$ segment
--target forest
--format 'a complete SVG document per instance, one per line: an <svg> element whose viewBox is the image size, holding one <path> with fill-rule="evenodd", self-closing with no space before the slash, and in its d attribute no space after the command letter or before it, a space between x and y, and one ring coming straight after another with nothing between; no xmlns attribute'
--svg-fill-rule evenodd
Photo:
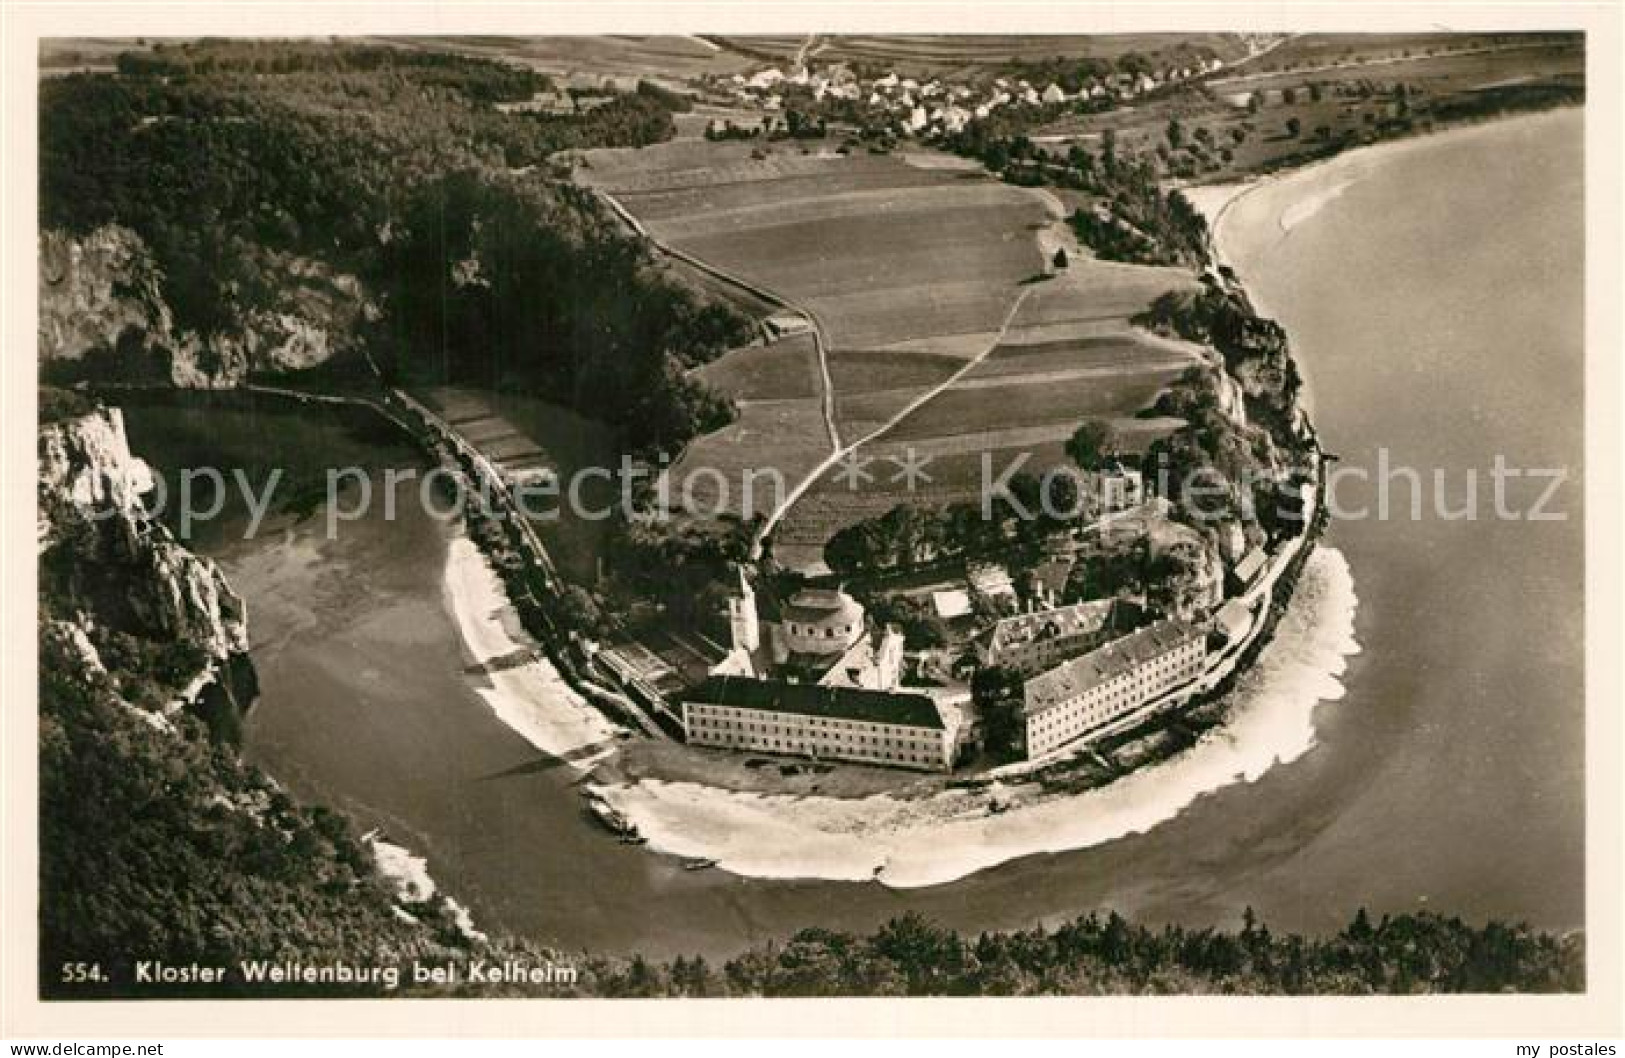
<svg viewBox="0 0 1625 1058"><path fill-rule="evenodd" d="M568 184L567 152L574 148L641 145L669 138L683 99L647 83L589 110L565 114L501 110L551 86L540 74L480 59L378 46L202 41L122 56L119 74L78 74L42 81L40 102L41 226L81 235L113 223L135 231L150 252L177 327L204 336L238 334L257 311L274 309L290 268L307 259L359 277L381 306L360 343L395 380L476 383L534 392L624 427L628 448L674 447L728 419L731 408L683 372L749 337L751 321L660 274L641 244L591 198Z"/></svg>

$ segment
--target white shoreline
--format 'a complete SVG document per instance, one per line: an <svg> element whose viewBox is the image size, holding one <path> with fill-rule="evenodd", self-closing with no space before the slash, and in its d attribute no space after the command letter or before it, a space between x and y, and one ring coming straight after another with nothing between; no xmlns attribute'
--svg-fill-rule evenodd
<svg viewBox="0 0 1625 1058"><path fill-rule="evenodd" d="M1213 253L1219 263L1232 267L1236 264L1225 252L1222 230L1231 208L1253 192L1282 183L1305 181L1328 171L1379 162L1393 155L1434 145L1444 140L1488 134L1491 130L1554 119L1572 109L1565 106L1462 124L1436 131L1358 146L1302 166L1231 183L1195 185L1183 188L1180 193L1203 215L1209 227ZM1283 225L1283 230L1289 230L1328 203L1329 199L1317 203L1314 209ZM1367 174L1360 173L1337 190L1338 195ZM1256 293L1248 291L1256 306Z"/></svg>
<svg viewBox="0 0 1625 1058"><path fill-rule="evenodd" d="M485 933L477 929L467 908L439 890L428 870L426 857L419 857L403 846L390 843L376 830L362 836L362 842L370 851L380 873L394 887L396 899L402 903L415 905L428 903L438 895L446 910L450 912L460 934L470 941L485 942L488 938ZM405 921L417 924L418 918L398 904L394 911Z"/></svg>
<svg viewBox="0 0 1625 1058"><path fill-rule="evenodd" d="M485 670L470 683L499 720L540 751L563 759L582 774L615 752L621 730L586 702L566 683L532 638L523 630L507 596L505 586L472 540L460 533L448 542L444 585L449 611L456 622L466 655ZM528 660L513 661L528 652Z"/></svg>
<svg viewBox="0 0 1625 1058"><path fill-rule="evenodd" d="M876 881L898 889L948 883L1014 859L1086 848L1150 829L1177 816L1199 797L1239 782L1253 782L1275 765L1300 758L1315 745L1314 710L1344 695L1339 677L1359 647L1354 637L1355 592L1347 564L1340 553L1321 546L1308 559L1300 586L1272 641L1231 693L1234 711L1229 721L1180 755L1087 793L1046 795L1033 784L1007 784L994 788L1008 809L994 816L986 811L993 790L947 792L916 801L882 795L861 799L741 793L695 783L652 780L593 788L636 825L654 850L681 856L714 859L723 870L756 878Z"/></svg>

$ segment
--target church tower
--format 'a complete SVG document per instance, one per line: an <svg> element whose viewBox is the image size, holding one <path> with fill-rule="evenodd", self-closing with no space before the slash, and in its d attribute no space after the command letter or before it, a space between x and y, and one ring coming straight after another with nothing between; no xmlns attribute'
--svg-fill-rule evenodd
<svg viewBox="0 0 1625 1058"><path fill-rule="evenodd" d="M740 650L752 655L760 646L759 621L753 591L742 567L736 567L737 582L729 593L728 604L731 644L735 650Z"/></svg>

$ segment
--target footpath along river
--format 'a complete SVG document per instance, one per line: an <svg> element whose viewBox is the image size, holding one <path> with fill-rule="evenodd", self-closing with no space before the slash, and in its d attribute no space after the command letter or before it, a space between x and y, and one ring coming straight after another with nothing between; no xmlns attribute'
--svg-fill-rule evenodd
<svg viewBox="0 0 1625 1058"><path fill-rule="evenodd" d="M321 515L250 540L206 542L247 602L263 694L246 727L247 754L301 795L337 805L414 851L485 929L510 929L568 949L719 956L810 924L862 931L911 908L965 930L1023 927L1106 906L1155 922L1234 923L1249 904L1275 929L1334 929L1362 905L1379 912L1429 907L1475 920L1495 915L1560 929L1583 924L1581 605L1582 123L1577 111L1515 121L1351 155L1245 195L1225 216L1220 242L1255 294L1288 328L1314 391L1315 414L1328 448L1367 466L1385 444L1394 462L1444 470L1458 504L1467 468L1486 473L1497 451L1515 465L1571 468L1557 501L1569 522L1357 521L1335 523L1274 643L1235 694L1255 724L1236 736L1260 762L1253 782L1203 775L1204 787L1155 794L1170 806L1146 831L1067 853L1026 857L945 885L894 892L874 884L751 880L716 871L686 872L673 861L613 842L583 816L572 770L519 737L482 698L455 619L448 565L456 533L402 498L394 522L375 512L325 541ZM333 433L289 412L208 412L209 435L240 434L318 453ZM186 417L156 409L130 416L133 445L161 465L177 456ZM411 465L412 455L372 439L376 465Z"/></svg>

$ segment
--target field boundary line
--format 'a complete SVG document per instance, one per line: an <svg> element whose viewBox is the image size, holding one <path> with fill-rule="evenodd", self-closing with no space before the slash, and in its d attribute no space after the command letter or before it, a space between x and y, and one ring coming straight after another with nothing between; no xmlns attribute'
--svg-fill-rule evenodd
<svg viewBox="0 0 1625 1058"><path fill-rule="evenodd" d="M768 519L764 521L752 544L752 557L759 557L762 541L812 486L821 477L845 457L893 429L914 412L954 385L998 348L1034 287L1029 285L1019 293L1007 311L998 330L984 350L966 362L945 380L923 393L886 421L857 440L836 449L810 472L785 498Z"/></svg>
<svg viewBox="0 0 1625 1058"><path fill-rule="evenodd" d="M612 194L600 188L592 188L594 192L637 234L646 240L660 252L686 263L722 281L804 317L809 322L817 356L821 383L821 409L831 451L829 456L792 490L787 497L762 524L752 538L751 557L759 556L763 539L811 484L849 449L843 448L835 414L835 394L829 362L827 332L817 313L766 287L741 277L658 239Z"/></svg>

